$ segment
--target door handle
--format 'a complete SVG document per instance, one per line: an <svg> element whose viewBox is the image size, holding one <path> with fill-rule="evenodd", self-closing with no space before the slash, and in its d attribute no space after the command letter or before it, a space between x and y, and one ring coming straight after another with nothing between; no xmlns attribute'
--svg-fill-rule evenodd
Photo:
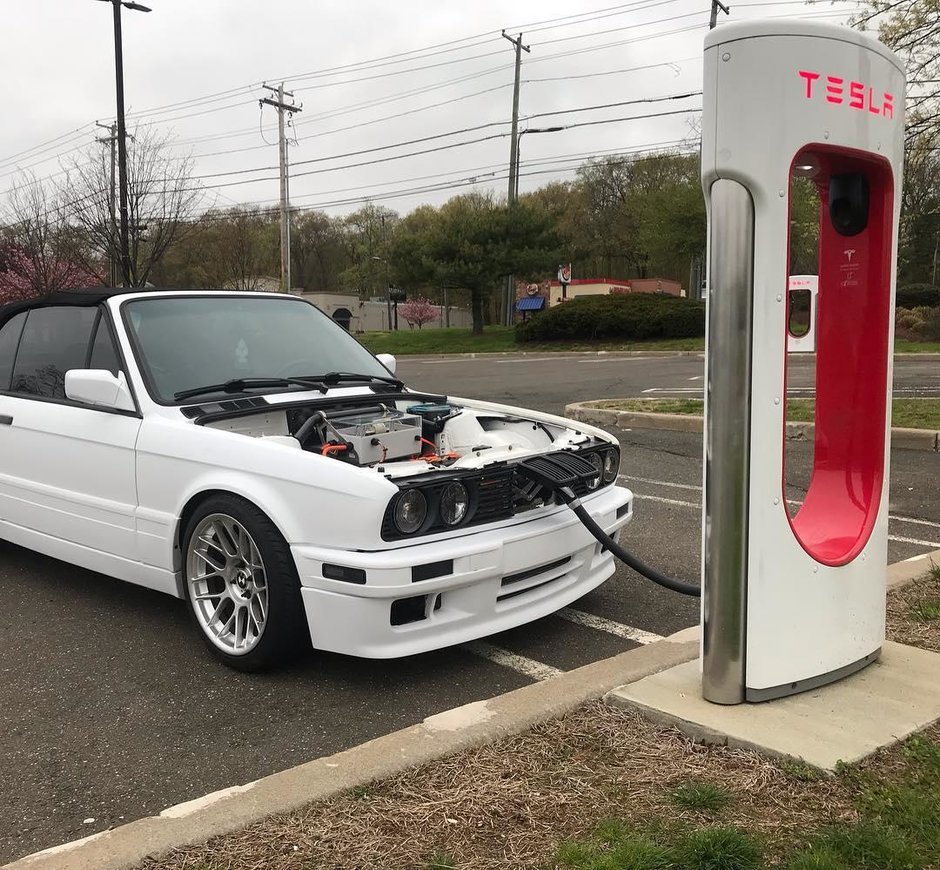
<svg viewBox="0 0 940 870"><path fill-rule="evenodd" d="M0 414L0 425L12 425L13 421L13 417L10 415L4 415Z"/></svg>

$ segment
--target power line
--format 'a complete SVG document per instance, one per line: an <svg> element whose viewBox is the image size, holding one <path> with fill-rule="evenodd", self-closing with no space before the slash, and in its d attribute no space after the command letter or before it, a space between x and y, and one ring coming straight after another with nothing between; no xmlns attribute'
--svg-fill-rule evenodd
<svg viewBox="0 0 940 870"><path fill-rule="evenodd" d="M432 135L405 140L389 144L294 162L294 167L327 162L334 160L371 154L424 143L467 133L478 132L485 129L508 125L511 121L494 121ZM526 118L537 118L552 115L570 114L603 109L682 100L701 95L701 91L624 101L585 107L577 107L530 115ZM193 178L202 180L223 177L236 176L255 172L272 171L278 167L272 166L261 166L248 169L243 169L193 176ZM468 144L509 135L504 133L470 141ZM428 151L413 152L418 154L431 153ZM254 179L244 183L249 183L254 180L272 180L270 179ZM297 173L296 178L307 173ZM445 148L455 147L451 145Z"/></svg>

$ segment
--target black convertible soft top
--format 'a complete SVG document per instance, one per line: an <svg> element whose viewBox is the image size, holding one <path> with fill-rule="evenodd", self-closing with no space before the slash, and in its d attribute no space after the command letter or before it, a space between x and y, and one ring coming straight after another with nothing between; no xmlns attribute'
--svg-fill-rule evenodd
<svg viewBox="0 0 940 870"><path fill-rule="evenodd" d="M153 292L157 293L170 291L175 293L198 292L205 292L204 290L196 291L188 291L184 288L142 287L115 288L95 287L93 288L79 288L54 292L46 295L0 305L0 325L22 311L53 306L96 306L105 300L115 296Z"/></svg>
<svg viewBox="0 0 940 870"><path fill-rule="evenodd" d="M19 312L33 309L59 305L78 306L95 306L112 296L141 291L135 288L100 288L95 288L58 291L46 295L9 303L0 307L0 324L4 323Z"/></svg>

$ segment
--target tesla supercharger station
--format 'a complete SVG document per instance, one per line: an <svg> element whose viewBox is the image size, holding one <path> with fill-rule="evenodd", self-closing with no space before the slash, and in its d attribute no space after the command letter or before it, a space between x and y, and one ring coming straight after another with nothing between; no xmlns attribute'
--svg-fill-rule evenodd
<svg viewBox="0 0 940 870"><path fill-rule="evenodd" d="M788 329L787 348L790 353L814 353L816 349L816 322L818 291L818 275L790 275L788 281L788 287L790 314L788 321ZM798 332L794 329L793 307L798 298L805 299L805 304L801 309L799 313L805 316L805 329Z"/></svg>
<svg viewBox="0 0 940 870"><path fill-rule="evenodd" d="M705 43L702 173L709 218L707 375L703 545L702 695L710 701L727 704L764 700L810 689L854 672L877 658L884 639L885 617L894 280L903 148L904 71L897 57L874 39L846 28L795 20L728 24L711 31ZM788 321L789 202L792 176L810 180L819 194L819 258L816 321L816 421L812 474L802 504L788 504L785 483L785 430Z"/></svg>

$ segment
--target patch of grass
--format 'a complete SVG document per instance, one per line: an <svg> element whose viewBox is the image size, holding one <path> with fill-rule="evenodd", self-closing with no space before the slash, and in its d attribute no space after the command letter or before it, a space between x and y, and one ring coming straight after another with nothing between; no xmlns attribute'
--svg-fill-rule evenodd
<svg viewBox="0 0 940 870"><path fill-rule="evenodd" d="M576 870L760 870L764 865L763 850L755 839L739 829L727 827L704 828L687 831L677 829L654 832L635 829L615 821L603 823L588 840L562 844L556 852L555 865Z"/></svg>
<svg viewBox="0 0 940 870"><path fill-rule="evenodd" d="M764 866L762 849L755 839L746 833L736 828L721 827L719 828L705 828L692 831L683 839L678 848L679 866L684 870L758 870Z"/></svg>
<svg viewBox="0 0 940 870"><path fill-rule="evenodd" d="M652 835L629 828L621 821L609 820L599 824L592 837L587 840L564 843L558 848L555 858L556 865L574 870L675 870L677 858L674 849L659 843Z"/></svg>
<svg viewBox="0 0 940 870"><path fill-rule="evenodd" d="M434 328L418 330L405 329L393 332L365 332L355 337L373 353L389 353L399 356L423 354L494 353L526 353L622 351L689 351L704 350L704 340L695 338L642 341L593 341L585 340L516 342L514 328L498 326L485 327L483 335L475 337L469 328Z"/></svg>
<svg viewBox="0 0 940 870"><path fill-rule="evenodd" d="M905 340L896 340L895 345L895 353L940 353L940 342L921 342Z"/></svg>
<svg viewBox="0 0 940 870"><path fill-rule="evenodd" d="M497 353L527 352L531 353L612 351L704 351L704 340L700 338L672 339L645 341L534 341L521 344L516 341L514 328L499 326L488 326L482 336L473 336L469 328L447 328L403 329L393 332L368 332L357 335L357 339L373 352L384 352L402 356L417 354ZM895 348L897 353L940 353L940 343L898 341Z"/></svg>
<svg viewBox="0 0 940 870"><path fill-rule="evenodd" d="M931 562L931 566L928 572L928 577L934 581L940 582L940 565L935 564Z"/></svg>
<svg viewBox="0 0 940 870"><path fill-rule="evenodd" d="M916 602L911 608L911 616L921 622L931 622L936 620L940 620L940 601L932 600Z"/></svg>
<svg viewBox="0 0 940 870"><path fill-rule="evenodd" d="M459 865L450 857L446 853L438 852L426 863L424 870L454 870Z"/></svg>
<svg viewBox="0 0 940 870"><path fill-rule="evenodd" d="M792 780L805 783L815 782L826 779L826 774L821 770L800 760L792 759L784 759L778 762L778 767Z"/></svg>
<svg viewBox="0 0 940 870"><path fill-rule="evenodd" d="M862 821L853 825L843 825L831 828L819 836L812 844L792 858L785 866L789 870L920 870L925 866L908 840L900 831L881 822Z"/></svg>
<svg viewBox="0 0 940 870"><path fill-rule="evenodd" d="M732 795L725 789L713 783L705 781L683 783L673 790L671 797L674 804L682 809L705 811L720 811L731 801Z"/></svg>
<svg viewBox="0 0 940 870"><path fill-rule="evenodd" d="M933 398L915 399L893 399L892 424L899 427L940 431L940 399ZM704 409L704 401L699 399L623 399L619 400L604 400L597 403L595 407L624 411L684 414L702 416ZM811 399L790 399L787 403L787 419L792 422L813 422L815 401Z"/></svg>

